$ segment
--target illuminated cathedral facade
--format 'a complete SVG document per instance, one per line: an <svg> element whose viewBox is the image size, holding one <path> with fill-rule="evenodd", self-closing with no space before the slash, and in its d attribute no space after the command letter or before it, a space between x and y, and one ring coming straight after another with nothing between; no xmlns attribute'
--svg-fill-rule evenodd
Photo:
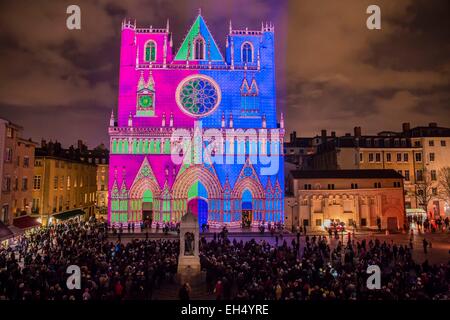
<svg viewBox="0 0 450 320"><path fill-rule="evenodd" d="M110 224L178 221L189 210L196 214L201 225L207 223L212 226L250 226L265 222L284 222L284 187L283 154L284 122L283 115L277 112L276 101L274 51L274 27L270 24L263 24L256 30L245 29L234 30L231 21L222 53L200 12L176 51L174 48L168 22L165 28L140 28L130 21L123 21L121 42L118 111L111 114L110 125L109 206L108 219ZM208 132L222 135L224 139L208 140ZM184 161L174 161L175 157Z"/></svg>

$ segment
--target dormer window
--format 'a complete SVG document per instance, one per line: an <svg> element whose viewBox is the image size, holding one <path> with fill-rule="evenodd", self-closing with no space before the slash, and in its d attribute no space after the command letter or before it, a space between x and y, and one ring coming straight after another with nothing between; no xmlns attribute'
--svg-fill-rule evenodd
<svg viewBox="0 0 450 320"><path fill-rule="evenodd" d="M151 40L147 42L145 46L145 50L144 55L145 53L144 60L147 62L152 62L156 61L156 43L152 40Z"/></svg>
<svg viewBox="0 0 450 320"><path fill-rule="evenodd" d="M252 63L253 61L253 50L251 45L249 42L245 42L242 46L242 59L243 63Z"/></svg>
<svg viewBox="0 0 450 320"><path fill-rule="evenodd" d="M194 42L194 59L197 60L204 60L205 58L205 48L204 39L201 37L197 37Z"/></svg>

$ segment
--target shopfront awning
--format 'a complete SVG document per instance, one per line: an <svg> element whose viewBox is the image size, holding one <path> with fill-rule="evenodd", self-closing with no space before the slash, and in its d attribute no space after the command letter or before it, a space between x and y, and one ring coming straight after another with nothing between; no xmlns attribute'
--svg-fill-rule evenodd
<svg viewBox="0 0 450 320"><path fill-rule="evenodd" d="M85 213L83 210L79 209L74 209L76 210L72 210L59 213L52 216L53 217L58 220L67 220L73 218L77 216L84 215Z"/></svg>
<svg viewBox="0 0 450 320"><path fill-rule="evenodd" d="M406 209L406 213L407 217L409 215L426 215L426 211L424 209L418 208L409 208L411 209Z"/></svg>
<svg viewBox="0 0 450 320"><path fill-rule="evenodd" d="M20 217L13 220L13 225L18 228L24 230L29 229L40 226L42 224L38 222L37 219L29 216L22 216L24 217Z"/></svg>
<svg viewBox="0 0 450 320"><path fill-rule="evenodd" d="M13 237L13 233L4 223L0 221L0 240L4 240L9 238L12 237Z"/></svg>

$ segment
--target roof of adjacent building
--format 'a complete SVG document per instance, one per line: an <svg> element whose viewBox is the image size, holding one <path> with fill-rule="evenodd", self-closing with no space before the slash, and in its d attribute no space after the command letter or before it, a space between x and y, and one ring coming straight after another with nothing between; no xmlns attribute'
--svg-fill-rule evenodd
<svg viewBox="0 0 450 320"><path fill-rule="evenodd" d="M386 178L399 179L403 179L403 176L396 171L392 169L364 169L360 170L354 169L356 170L299 170L291 171L291 175L292 175L294 179L346 179L350 178L357 179L381 179Z"/></svg>

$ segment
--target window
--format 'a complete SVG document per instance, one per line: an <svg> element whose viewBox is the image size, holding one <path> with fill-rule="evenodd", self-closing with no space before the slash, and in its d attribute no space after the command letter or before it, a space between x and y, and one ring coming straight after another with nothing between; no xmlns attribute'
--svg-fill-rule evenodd
<svg viewBox="0 0 450 320"><path fill-rule="evenodd" d="M431 175L431 179L432 181L436 181L437 179L437 177L436 170L431 170L430 175Z"/></svg>
<svg viewBox="0 0 450 320"><path fill-rule="evenodd" d="M429 146L434 146L434 140L429 140Z"/></svg>
<svg viewBox="0 0 450 320"><path fill-rule="evenodd" d="M335 189L335 185L333 184L328 184L328 190L334 190Z"/></svg>
<svg viewBox="0 0 450 320"><path fill-rule="evenodd" d="M194 59L197 60L203 60L205 55L205 50L204 41L201 37L197 37L194 41Z"/></svg>
<svg viewBox="0 0 450 320"><path fill-rule="evenodd" d="M359 161L362 162L363 162L363 153L359 153Z"/></svg>
<svg viewBox="0 0 450 320"><path fill-rule="evenodd" d="M392 161L391 157L391 153L387 153L386 156L386 160L387 162L391 162Z"/></svg>
<svg viewBox="0 0 450 320"><path fill-rule="evenodd" d="M415 153L415 158L416 162L421 162L422 160L422 153Z"/></svg>
<svg viewBox="0 0 450 320"><path fill-rule="evenodd" d="M421 170L417 170L416 173L416 180L419 181L423 181L423 171Z"/></svg>
<svg viewBox="0 0 450 320"><path fill-rule="evenodd" d="M32 213L39 213L39 198L33 198L32 201Z"/></svg>
<svg viewBox="0 0 450 320"><path fill-rule="evenodd" d="M373 153L369 153L369 162L373 162L374 160L374 154Z"/></svg>
<svg viewBox="0 0 450 320"><path fill-rule="evenodd" d="M398 153L396 154L397 162L401 162L401 153Z"/></svg>
<svg viewBox="0 0 450 320"><path fill-rule="evenodd" d="M11 178L10 176L6 176L5 178L4 176L3 185L3 190L7 192L9 192L11 189Z"/></svg>
<svg viewBox="0 0 450 320"><path fill-rule="evenodd" d="M445 140L441 140L440 143L442 147L445 147L446 145L446 141Z"/></svg>
<svg viewBox="0 0 450 320"><path fill-rule="evenodd" d="M430 153L429 156L429 160L430 162L434 162L435 160L435 153Z"/></svg>
<svg viewBox="0 0 450 320"><path fill-rule="evenodd" d="M58 176L54 176L54 179L53 186L55 190L58 188Z"/></svg>
<svg viewBox="0 0 450 320"><path fill-rule="evenodd" d="M6 134L8 138L13 138L13 128L9 127L7 127Z"/></svg>
<svg viewBox="0 0 450 320"><path fill-rule="evenodd" d="M253 61L253 52L251 44L247 42L245 42L242 47L242 59L243 63L252 63Z"/></svg>
<svg viewBox="0 0 450 320"><path fill-rule="evenodd" d="M394 188L400 188L401 187L401 183L399 182L394 181L393 186L394 184Z"/></svg>
<svg viewBox="0 0 450 320"><path fill-rule="evenodd" d="M402 174L402 170L398 170L398 172L401 176Z"/></svg>
<svg viewBox="0 0 450 320"><path fill-rule="evenodd" d="M358 189L358 184L356 183L352 183L351 185L351 189Z"/></svg>
<svg viewBox="0 0 450 320"><path fill-rule="evenodd" d="M305 190L311 190L311 184L305 184L304 187Z"/></svg>
<svg viewBox="0 0 450 320"><path fill-rule="evenodd" d="M35 167L41 167L42 165L42 161L40 160L35 160L35 165L34 163Z"/></svg>
<svg viewBox="0 0 450 320"><path fill-rule="evenodd" d="M409 160L408 153L404 153L403 156L403 160L404 162L408 162Z"/></svg>
<svg viewBox="0 0 450 320"><path fill-rule="evenodd" d="M11 162L12 160L12 154L13 156L12 149L10 148L6 148L5 157L5 162Z"/></svg>
<svg viewBox="0 0 450 320"><path fill-rule="evenodd" d="M381 154L379 153L377 153L375 154L376 158L376 162L381 162Z"/></svg>
<svg viewBox="0 0 450 320"><path fill-rule="evenodd" d="M26 191L28 188L28 181L27 177L23 177L22 180L22 191Z"/></svg>
<svg viewBox="0 0 450 320"><path fill-rule="evenodd" d="M432 194L433 196L437 196L437 188L435 187L433 188L432 189Z"/></svg>
<svg viewBox="0 0 450 320"><path fill-rule="evenodd" d="M70 176L67 176L67 190L70 190L71 185L71 181Z"/></svg>
<svg viewBox="0 0 450 320"><path fill-rule="evenodd" d="M410 180L410 174L409 170L405 170L404 175L405 180L408 181Z"/></svg>
<svg viewBox="0 0 450 320"><path fill-rule="evenodd" d="M23 162L23 166L24 168L28 168L29 166L29 160L30 160L28 156L25 156Z"/></svg>
<svg viewBox="0 0 450 320"><path fill-rule="evenodd" d="M361 219L360 223L362 227L367 226L367 219L365 218L361 218Z"/></svg>
<svg viewBox="0 0 450 320"><path fill-rule="evenodd" d="M379 182L375 182L374 184L374 188L381 188L381 183Z"/></svg>
<svg viewBox="0 0 450 320"><path fill-rule="evenodd" d="M322 220L320 219L316 219L316 226L320 227L321 225L322 227Z"/></svg>
<svg viewBox="0 0 450 320"><path fill-rule="evenodd" d="M145 55L144 59L146 62L155 61L156 59L156 43L153 41L148 41L145 46Z"/></svg>
<svg viewBox="0 0 450 320"><path fill-rule="evenodd" d="M33 189L36 190L40 190L41 188L41 176L39 175L35 175L33 181Z"/></svg>
<svg viewBox="0 0 450 320"><path fill-rule="evenodd" d="M64 184L65 180L64 181L64 176L61 176L60 183L60 189L63 189L64 188Z"/></svg>
<svg viewBox="0 0 450 320"><path fill-rule="evenodd" d="M421 145L420 141L415 141L414 144L415 147L421 147Z"/></svg>

